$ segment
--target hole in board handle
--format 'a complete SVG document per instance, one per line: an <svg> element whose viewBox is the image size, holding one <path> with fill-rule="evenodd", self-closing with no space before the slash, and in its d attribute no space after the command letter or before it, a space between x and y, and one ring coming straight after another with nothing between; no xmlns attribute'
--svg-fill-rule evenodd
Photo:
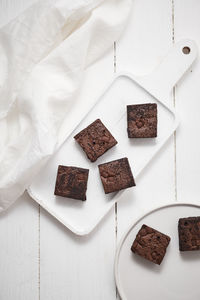
<svg viewBox="0 0 200 300"><path fill-rule="evenodd" d="M185 46L184 48L183 46L182 52L185 54L189 54L191 50L189 47Z"/></svg>

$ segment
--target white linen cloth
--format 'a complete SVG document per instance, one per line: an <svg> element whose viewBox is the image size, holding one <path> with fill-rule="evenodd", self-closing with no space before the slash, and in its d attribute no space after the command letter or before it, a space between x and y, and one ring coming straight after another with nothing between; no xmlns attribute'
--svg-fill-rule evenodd
<svg viewBox="0 0 200 300"><path fill-rule="evenodd" d="M76 112L73 108L73 104L78 100L78 90L82 81L83 71L106 51L120 35L125 25L129 13L132 0L45 0L37 2L14 20L0 29L0 130L1 134L0 145L0 211L5 210L19 197L30 184L32 180L54 152L63 141L62 125L64 121L70 128L71 124L67 122L69 115L71 120L76 117Z"/></svg>

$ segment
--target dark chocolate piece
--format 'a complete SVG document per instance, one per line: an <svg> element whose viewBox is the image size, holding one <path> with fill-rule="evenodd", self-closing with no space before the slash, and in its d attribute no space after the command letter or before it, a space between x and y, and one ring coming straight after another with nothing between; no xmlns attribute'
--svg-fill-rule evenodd
<svg viewBox="0 0 200 300"><path fill-rule="evenodd" d="M170 241L170 237L146 225L142 225L142 226L137 235L132 245L131 250L133 252L150 261L156 264L160 265L165 255L166 251L166 249Z"/></svg>
<svg viewBox="0 0 200 300"><path fill-rule="evenodd" d="M179 244L179 250L182 251L187 251L200 250L200 217L189 217L187 218L180 218L178 224Z"/></svg>
<svg viewBox="0 0 200 300"><path fill-rule="evenodd" d="M127 107L127 125L128 137L131 138L150 138L157 137L157 104L153 103L147 103L149 104L145 104L129 105Z"/></svg>
<svg viewBox="0 0 200 300"><path fill-rule="evenodd" d="M129 163L127 158L123 158L121 159L120 159L105 163L98 166L102 183L106 194L114 192L134 186L135 186L135 182L132 173Z"/></svg>
<svg viewBox="0 0 200 300"><path fill-rule="evenodd" d="M54 194L59 196L71 198L81 200L86 200L86 195L87 185L89 170L87 169L80 168L69 166L65 166L59 165L58 168L57 176Z"/></svg>
<svg viewBox="0 0 200 300"><path fill-rule="evenodd" d="M104 153L118 143L101 121L102 120L98 119L92 123L76 135L74 137L76 141L77 141L84 151L91 162L93 162L97 160L97 158L104 154Z"/></svg>

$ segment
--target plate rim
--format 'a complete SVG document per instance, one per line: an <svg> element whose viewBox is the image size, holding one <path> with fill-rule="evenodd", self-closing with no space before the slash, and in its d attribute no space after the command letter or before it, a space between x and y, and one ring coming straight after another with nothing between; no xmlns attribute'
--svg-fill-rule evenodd
<svg viewBox="0 0 200 300"><path fill-rule="evenodd" d="M147 213L140 214L140 216L132 223L128 227L124 234L122 236L118 244L115 256L114 265L114 274L115 282L117 289L117 291L120 297L120 299L124 300L128 300L127 299L123 293L123 290L121 286L118 272L119 254L120 256L121 249L126 239L130 232L141 220L149 215L162 209L179 206L184 206L195 207L200 209L200 204L195 203L183 202L177 202L173 203L170 203L163 205L157 207L151 210L146 212Z"/></svg>

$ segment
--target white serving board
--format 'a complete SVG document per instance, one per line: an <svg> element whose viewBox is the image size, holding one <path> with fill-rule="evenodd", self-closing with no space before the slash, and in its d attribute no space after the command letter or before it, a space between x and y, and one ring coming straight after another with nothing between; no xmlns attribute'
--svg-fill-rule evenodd
<svg viewBox="0 0 200 300"><path fill-rule="evenodd" d="M181 204L173 204L156 209L142 217L131 226L120 243L116 254L115 265L115 277L118 291L122 300L141 299L139 300L155 299L170 300L168 299L179 300L186 300L191 299L195 300L200 299L199 277L200 263L200 251L184 252L179 252L178 227L178 219L183 217L196 216L200 216L200 207L196 205L179 203ZM130 248L137 233L143 224L145 224L158 230L170 236L171 240L164 258L160 266L154 264L131 252Z"/></svg>
<svg viewBox="0 0 200 300"><path fill-rule="evenodd" d="M111 208L115 202L119 200L122 192L106 195L103 190L98 171L98 164L120 158L124 157L128 157L137 185L137 177L147 164L159 150L178 126L178 119L172 107L166 103L165 98L171 91L176 82L179 80L195 59L197 54L196 45L191 41L186 40L178 42L170 51L168 55L153 73L147 76L141 77L136 77L131 74L126 72L116 75L112 81L108 85L99 98L95 100L94 105L88 113L77 126L71 134L67 136L65 141L31 185L28 190L30 196L34 199L49 212L72 231L77 234L82 235L87 234L92 231L95 227ZM118 144L107 152L94 163L90 162L80 147L72 137L92 122L99 117L117 140ZM126 105L130 104L147 103L150 102L156 102L158 106L158 137L155 139L128 139L127 134ZM58 164L81 167L90 169L89 176L87 194L87 200L83 202L81 201L54 196L54 190ZM190 47L191 51L188 55L183 54L182 49L185 46Z"/></svg>

